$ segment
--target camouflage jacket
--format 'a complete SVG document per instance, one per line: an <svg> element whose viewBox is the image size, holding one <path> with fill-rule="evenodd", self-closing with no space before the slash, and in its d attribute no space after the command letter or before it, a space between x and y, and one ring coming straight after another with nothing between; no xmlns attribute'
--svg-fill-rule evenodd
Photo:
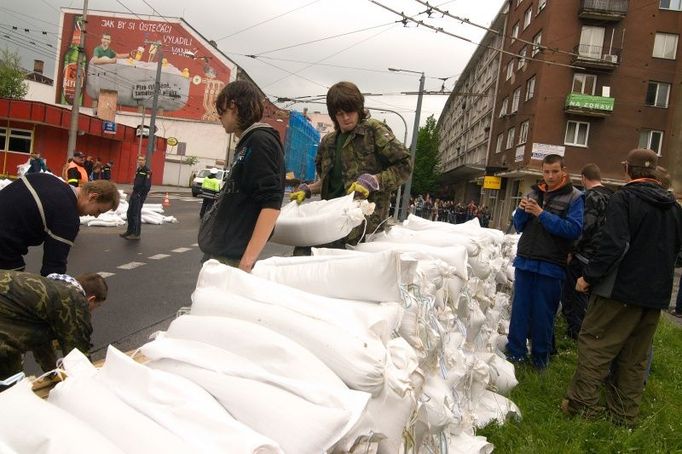
<svg viewBox="0 0 682 454"><path fill-rule="evenodd" d="M604 223L607 206L613 191L603 186L597 186L593 188L585 191L585 199L582 235L575 245L574 252L581 255L588 260L596 251L597 247L596 236Z"/></svg>
<svg viewBox="0 0 682 454"><path fill-rule="evenodd" d="M367 233L372 233L382 221L389 217L390 199L391 193L403 184L409 177L411 173L411 160L410 155L404 145L397 140L388 126L375 119L361 120L348 137L341 150L342 174L346 191L361 174L366 173L376 175L379 181L380 189L370 194L368 201L376 203L375 213L369 217L366 229ZM316 170L322 182L322 199L328 199L328 194L325 179L329 174L333 166L336 149L337 131L324 135L319 146L316 161ZM352 232L349 238L357 240L363 231L358 235Z"/></svg>
<svg viewBox="0 0 682 454"><path fill-rule="evenodd" d="M56 359L52 341L57 340L63 353L67 355L74 347L87 354L91 348L90 339L92 331L90 313L86 298L78 289L65 283L29 273L9 271L0 271L0 362L5 358L15 358L22 353L32 350L37 363L46 371L54 368Z"/></svg>

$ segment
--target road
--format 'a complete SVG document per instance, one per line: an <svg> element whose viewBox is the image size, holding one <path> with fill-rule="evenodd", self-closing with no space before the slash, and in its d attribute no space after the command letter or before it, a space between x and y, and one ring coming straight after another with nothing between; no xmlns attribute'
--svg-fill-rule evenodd
<svg viewBox="0 0 682 454"><path fill-rule="evenodd" d="M143 224L141 241L127 241L118 236L126 227L82 227L69 257L68 273L74 275L86 272L99 272L105 276L109 287L109 295L106 303L93 312L93 360L104 357L107 345L112 344L124 351L134 349L144 343L151 334L159 330L165 330L180 309L191 305L191 297L201 265L202 254L196 242L199 223L200 200L184 194L170 195L171 205L164 214L175 216L180 222L176 224L154 225ZM39 273L42 256L42 248L31 248L27 260L27 271ZM268 243L264 251L263 257L291 255L292 247ZM28 358L26 364L26 372L39 373L37 366ZM162 195L151 193L148 199L148 203L161 203Z"/></svg>

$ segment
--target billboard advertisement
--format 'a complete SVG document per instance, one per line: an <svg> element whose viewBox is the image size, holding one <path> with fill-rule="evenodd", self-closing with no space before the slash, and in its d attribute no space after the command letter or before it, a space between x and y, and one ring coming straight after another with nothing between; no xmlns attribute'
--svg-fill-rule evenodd
<svg viewBox="0 0 682 454"><path fill-rule="evenodd" d="M235 65L218 52L193 29L180 19L90 11L87 17L87 37L85 45L85 67L81 69L83 93L79 101L84 107L109 108L112 101L119 110L138 111L141 106L152 107L157 72L160 68L158 106L164 116L193 120L218 121L214 105L217 96L236 71ZM78 45L83 27L82 16L75 10L62 12L61 46L58 59L56 102L71 105L74 101L76 84Z"/></svg>

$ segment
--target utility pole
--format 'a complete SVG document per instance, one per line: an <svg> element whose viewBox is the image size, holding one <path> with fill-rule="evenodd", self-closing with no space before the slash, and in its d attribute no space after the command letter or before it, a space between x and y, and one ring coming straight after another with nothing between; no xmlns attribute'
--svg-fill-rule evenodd
<svg viewBox="0 0 682 454"><path fill-rule="evenodd" d="M160 88L161 73L163 57L163 49L160 42L149 42L145 41L146 44L156 44L157 48L157 54L158 58L154 88L152 108L151 114L147 148L147 156L146 156L148 164L151 169L151 161L155 146L155 135L156 125L155 127L158 105L158 99Z"/></svg>
<svg viewBox="0 0 682 454"><path fill-rule="evenodd" d="M78 55L76 77L75 95L72 105L67 150L67 158L72 158L75 150L78 132L78 124L80 101L82 90L83 78L82 69L84 65L85 54L84 50L86 38L88 0L84 0L82 17L83 19L83 26L81 31Z"/></svg>
<svg viewBox="0 0 682 454"><path fill-rule="evenodd" d="M415 115L415 120L413 130L412 141L410 149L411 157L411 174L405 185L405 191L403 195L403 200L400 209L400 220L405 220L407 217L407 212L409 205L414 168L419 127L421 109L423 96L424 92L425 76L423 72L414 71L402 69L388 68L390 71L399 72L407 72L420 74L420 81L417 104Z"/></svg>

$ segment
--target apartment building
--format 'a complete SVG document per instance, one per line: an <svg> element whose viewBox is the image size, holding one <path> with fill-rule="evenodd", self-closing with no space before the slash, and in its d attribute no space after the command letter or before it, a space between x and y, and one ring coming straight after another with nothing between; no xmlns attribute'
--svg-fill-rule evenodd
<svg viewBox="0 0 682 454"><path fill-rule="evenodd" d="M465 68L459 76L454 88L444 107L437 124L439 139L439 153L442 176L441 178L442 192L455 201L479 200L481 193L481 177L484 176L490 135L501 54L496 50L502 46L506 6L495 18L489 28L500 32L487 32Z"/></svg>
<svg viewBox="0 0 682 454"><path fill-rule="evenodd" d="M680 65L679 36L682 29L682 0L639 1L617 0L510 0L503 49L508 52L501 56L501 69L492 121L490 148L487 165L500 180L500 190L485 193L482 201L493 207L493 225L504 227L523 193L541 178L541 159L551 153L563 155L574 182L579 181L579 170L590 161L600 166L605 183L623 185L623 170L620 163L631 148L649 147L659 154L661 163L673 175L673 184L678 193L682 192L682 99L679 94L682 75Z"/></svg>

